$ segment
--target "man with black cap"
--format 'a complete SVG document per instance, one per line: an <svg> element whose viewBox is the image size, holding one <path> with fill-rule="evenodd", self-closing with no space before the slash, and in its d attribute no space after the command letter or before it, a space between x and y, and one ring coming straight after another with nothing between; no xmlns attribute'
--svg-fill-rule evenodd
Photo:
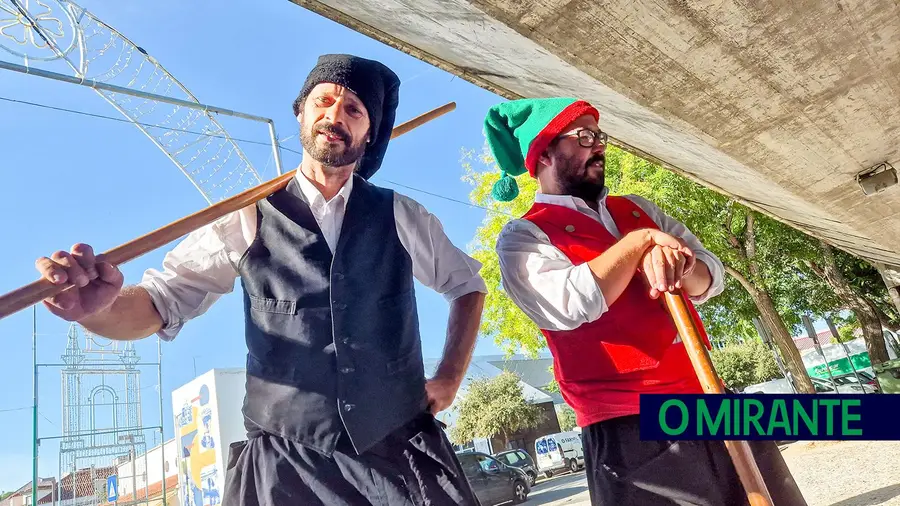
<svg viewBox="0 0 900 506"><path fill-rule="evenodd" d="M244 415L249 440L232 446L224 494L225 505L461 505L477 504L451 446L433 415L451 405L472 354L486 291L477 262L450 243L437 219L415 201L367 182L381 165L394 123L400 82L396 75L382 63L347 55L322 55L293 105L304 153L297 175L283 190L192 233L166 255L162 271L148 270L139 285L122 289L123 277L115 266L97 261L86 244L38 260L37 267L47 279L60 283L72 278L77 287L46 301L50 311L95 333L115 339L138 339L155 333L172 340L187 321L203 313L240 278L243 286L248 350ZM451 305L445 352L432 380L425 380L414 291L414 279L444 295Z"/></svg>

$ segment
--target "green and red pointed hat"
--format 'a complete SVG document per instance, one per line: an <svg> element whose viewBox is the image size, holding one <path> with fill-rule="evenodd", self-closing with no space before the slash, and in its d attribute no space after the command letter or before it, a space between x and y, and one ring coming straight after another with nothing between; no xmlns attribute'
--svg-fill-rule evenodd
<svg viewBox="0 0 900 506"><path fill-rule="evenodd" d="M543 98L514 100L496 105L490 108L485 120L485 135L490 149L502 173L501 179L492 187L492 196L498 201L510 201L518 197L518 186L514 177L527 172L533 177L540 157L555 138L565 131L568 126L580 116L591 115L599 121L599 112L589 102L572 98Z"/></svg>

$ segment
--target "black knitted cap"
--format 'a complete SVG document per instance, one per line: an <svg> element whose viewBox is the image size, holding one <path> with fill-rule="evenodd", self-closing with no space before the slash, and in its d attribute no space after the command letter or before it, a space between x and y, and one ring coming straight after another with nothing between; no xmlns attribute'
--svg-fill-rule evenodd
<svg viewBox="0 0 900 506"><path fill-rule="evenodd" d="M370 142L358 167L358 173L367 180L379 169L384 157L395 121L397 108L399 101L400 78L389 68L380 62L345 54L330 54L320 56L316 65L310 73L299 95L293 104L293 112L296 117L302 110L305 99L315 86L322 83L333 83L348 89L358 96L366 108L370 121Z"/></svg>

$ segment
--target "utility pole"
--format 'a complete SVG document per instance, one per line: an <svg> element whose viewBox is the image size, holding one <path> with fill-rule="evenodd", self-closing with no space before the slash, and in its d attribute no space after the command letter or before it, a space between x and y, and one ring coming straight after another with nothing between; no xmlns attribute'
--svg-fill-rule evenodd
<svg viewBox="0 0 900 506"><path fill-rule="evenodd" d="M838 392L837 384L835 383L827 357L826 357L818 340L817 335L811 320L807 315L802 315L802 320L809 336L813 341L816 349L823 359L825 367L827 371L833 387L836 393Z"/></svg>
<svg viewBox="0 0 900 506"><path fill-rule="evenodd" d="M833 337L841 344L851 368L856 378L857 383L863 388L863 383L854 364L846 344L841 339L838 331L831 317L827 317L825 320ZM866 393L864 389L862 393Z"/></svg>
<svg viewBox="0 0 900 506"><path fill-rule="evenodd" d="M753 317L752 321L762 341L768 348L773 355L780 371L787 381L793 393L798 393L792 377L785 367L767 332L758 317Z"/></svg>

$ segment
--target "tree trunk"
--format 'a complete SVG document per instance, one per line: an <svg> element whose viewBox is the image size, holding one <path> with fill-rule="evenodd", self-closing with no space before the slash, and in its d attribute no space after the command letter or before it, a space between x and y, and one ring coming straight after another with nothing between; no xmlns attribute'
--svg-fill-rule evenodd
<svg viewBox="0 0 900 506"><path fill-rule="evenodd" d="M897 309L898 313L900 313L900 286L895 286L893 287L888 287L888 291L892 301L894 305Z"/></svg>
<svg viewBox="0 0 900 506"><path fill-rule="evenodd" d="M750 293L760 313L762 322L765 326L779 350L786 369L790 372L799 393L816 393L815 389L811 381L799 351L796 346L789 331L777 311L774 302L769 294L765 291L757 289Z"/></svg>
<svg viewBox="0 0 900 506"><path fill-rule="evenodd" d="M877 310L872 302L856 293L843 276L835 260L832 247L824 242L820 242L824 261L821 267L817 266L811 262L807 263L817 275L821 277L830 285L837 295L856 316L860 324L871 363L876 364L883 363L889 359L880 319Z"/></svg>
<svg viewBox="0 0 900 506"><path fill-rule="evenodd" d="M761 316L761 321L765 329L769 333L778 349L785 367L792 377L795 386L799 393L816 393L799 352L788 330L779 314L771 297L765 289L758 288L743 274L725 264L726 271L740 283L751 296Z"/></svg>
<svg viewBox="0 0 900 506"><path fill-rule="evenodd" d="M891 299L899 314L900 312L900 268L888 267L890 266L875 264L876 269L880 272L887 288Z"/></svg>
<svg viewBox="0 0 900 506"><path fill-rule="evenodd" d="M893 321L892 316L888 314L879 307L878 306L874 306L883 327L894 332L900 331L900 321L895 316Z"/></svg>
<svg viewBox="0 0 900 506"><path fill-rule="evenodd" d="M860 312L854 309L863 331L865 341L871 364L878 364L886 362L890 360L884 336L883 328L876 309L870 301L864 300L867 310Z"/></svg>

